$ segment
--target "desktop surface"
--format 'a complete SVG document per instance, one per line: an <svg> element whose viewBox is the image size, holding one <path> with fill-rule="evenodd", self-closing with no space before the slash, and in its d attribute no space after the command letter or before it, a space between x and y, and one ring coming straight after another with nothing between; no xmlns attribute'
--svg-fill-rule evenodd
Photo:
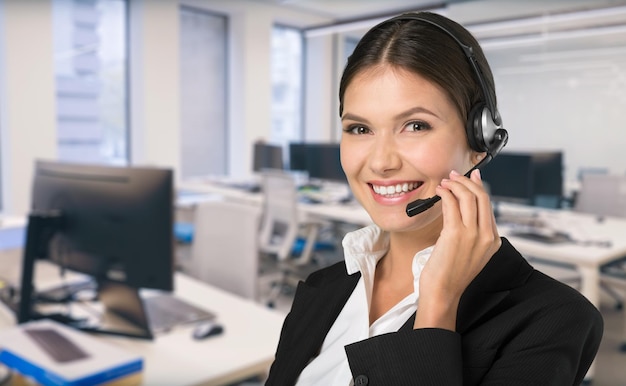
<svg viewBox="0 0 626 386"><path fill-rule="evenodd" d="M145 367L143 384L148 385L162 384L185 385L197 384L222 385L236 382L267 371L273 359L285 315L282 313L216 288L177 272L174 279L175 294L188 302L213 311L217 314L215 320L225 328L222 334L202 340L193 339L194 325L179 326L168 332L157 334L153 341L97 334L91 335L98 339L111 343L143 356ZM17 282L21 256L18 250L0 252L2 263L0 267L0 276L9 282ZM58 269L48 262L39 261L36 269L35 282L43 288L59 284ZM0 328L15 325L15 317L8 308L0 305ZM254 328L250 328L250 319L254 318ZM81 280L80 276L76 278L70 276L70 280Z"/></svg>

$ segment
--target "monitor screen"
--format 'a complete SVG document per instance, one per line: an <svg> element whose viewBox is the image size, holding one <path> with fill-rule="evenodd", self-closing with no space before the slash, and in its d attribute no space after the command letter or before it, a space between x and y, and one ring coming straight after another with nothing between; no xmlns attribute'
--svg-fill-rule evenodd
<svg viewBox="0 0 626 386"><path fill-rule="evenodd" d="M289 170L296 171L308 171L307 158L307 144L303 143L289 143Z"/></svg>
<svg viewBox="0 0 626 386"><path fill-rule="evenodd" d="M489 163L481 169L481 174L483 181L487 183L490 194L494 200L516 202L526 204L531 204L533 199L534 186L533 165L532 156L525 154L519 154L502 152Z"/></svg>
<svg viewBox="0 0 626 386"><path fill-rule="evenodd" d="M92 165L44 161L37 161L32 188L32 214L56 212L60 214L61 224L56 230L48 246L41 246L42 251L47 249L47 258L64 267L102 279L120 282L135 288L151 288L171 291L173 287L174 264L173 241L173 173L170 169Z"/></svg>
<svg viewBox="0 0 626 386"><path fill-rule="evenodd" d="M304 170L308 172L310 178L329 181L342 182L346 182L346 177L341 166L340 155L340 147L338 143L290 143L290 170Z"/></svg>
<svg viewBox="0 0 626 386"><path fill-rule="evenodd" d="M535 152L531 153L533 158L534 172L534 187L535 195L562 197L564 193L563 190L563 154L559 151L547 151L543 152Z"/></svg>
<svg viewBox="0 0 626 386"><path fill-rule="evenodd" d="M253 172L260 172L266 169L284 169L282 146L263 143L255 143L253 147Z"/></svg>

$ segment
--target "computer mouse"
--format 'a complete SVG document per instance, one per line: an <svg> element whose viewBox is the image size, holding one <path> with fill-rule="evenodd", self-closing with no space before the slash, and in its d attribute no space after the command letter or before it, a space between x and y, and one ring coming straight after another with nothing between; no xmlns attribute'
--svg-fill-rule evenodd
<svg viewBox="0 0 626 386"><path fill-rule="evenodd" d="M212 321L207 321L209 322L204 322L197 325L193 330L192 337L197 340L201 340L209 337L221 334L224 331L223 326Z"/></svg>

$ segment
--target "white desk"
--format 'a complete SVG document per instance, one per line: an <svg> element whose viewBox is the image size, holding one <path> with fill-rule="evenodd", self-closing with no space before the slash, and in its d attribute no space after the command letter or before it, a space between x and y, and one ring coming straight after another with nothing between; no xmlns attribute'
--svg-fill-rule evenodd
<svg viewBox="0 0 626 386"><path fill-rule="evenodd" d="M568 242L552 244L535 241L511 235L512 227L505 225L498 225L501 235L506 236L517 249L524 255L569 265L574 267L581 274L581 286L580 290L594 305L599 306L600 300L600 266L626 256L626 219L616 218L606 218L599 222L596 216L563 210L556 210L501 204L501 212L508 214L517 214L526 215L534 213L539 220L543 221L551 228L568 233L577 243ZM600 245L606 241L611 245Z"/></svg>
<svg viewBox="0 0 626 386"><path fill-rule="evenodd" d="M611 262L626 255L626 219L614 218L607 218L602 222L598 222L595 216L563 210L554 210L510 204L500 204L499 208L504 213L526 215L534 213L556 229L568 231L576 240L601 241L610 241L612 246L584 245L570 243L548 244L510 235L511 228L504 225L499 225L499 232L508 239L523 255L569 265L575 268L581 275L581 291L594 305L599 306L600 296L600 280L599 273L601 265ZM327 219L361 225L371 224L371 218L359 204L310 204L302 203L297 206L305 214ZM262 194L248 192L243 190L204 181L192 181L180 185L177 189L220 195L227 199L247 203L251 205L262 205Z"/></svg>
<svg viewBox="0 0 626 386"><path fill-rule="evenodd" d="M192 340L192 327L181 327L165 334L160 335L153 341L94 334L98 338L127 349L142 356L144 360L144 385L222 385L238 381L267 371L273 359L285 314L264 307L180 274L175 277L175 293L183 299L214 311L225 330L223 334L200 341ZM0 306L0 328L10 326L15 323L13 316L4 306ZM6 252L0 256L2 274L11 259L15 265L15 258L8 256ZM36 271L40 274L47 276L54 274L58 270L38 265Z"/></svg>
<svg viewBox="0 0 626 386"><path fill-rule="evenodd" d="M297 205L304 216L310 216L333 221L337 221L360 225L368 225L373 222L365 210L357 203L342 204L340 203L306 203L302 202ZM261 206L263 203L263 195L260 193L251 192L236 188L200 180L183 182L177 186L177 191L184 191L218 195L230 200L250 205Z"/></svg>

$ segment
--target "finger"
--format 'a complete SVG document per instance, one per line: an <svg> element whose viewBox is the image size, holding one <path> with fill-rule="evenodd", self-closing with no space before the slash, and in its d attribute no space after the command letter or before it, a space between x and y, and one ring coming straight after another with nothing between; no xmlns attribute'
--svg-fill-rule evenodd
<svg viewBox="0 0 626 386"><path fill-rule="evenodd" d="M485 190L481 175L480 170L476 169L471 173L470 178L474 183L480 187L482 192L476 192L479 209L479 228L483 229L486 228L490 228L494 240L499 238L499 234L497 228L489 194Z"/></svg>
<svg viewBox="0 0 626 386"><path fill-rule="evenodd" d="M459 203L461 219L465 227L475 229L478 225L477 217L478 215L477 198L473 188L471 187L471 183L467 177L462 176L455 172L450 173L451 180L448 184L448 187Z"/></svg>
<svg viewBox="0 0 626 386"><path fill-rule="evenodd" d="M448 188L447 186L450 184L450 180L444 179L436 189L436 193L441 197L442 212L444 227L444 231L447 229L457 229L462 223L460 211L458 202L456 198Z"/></svg>

